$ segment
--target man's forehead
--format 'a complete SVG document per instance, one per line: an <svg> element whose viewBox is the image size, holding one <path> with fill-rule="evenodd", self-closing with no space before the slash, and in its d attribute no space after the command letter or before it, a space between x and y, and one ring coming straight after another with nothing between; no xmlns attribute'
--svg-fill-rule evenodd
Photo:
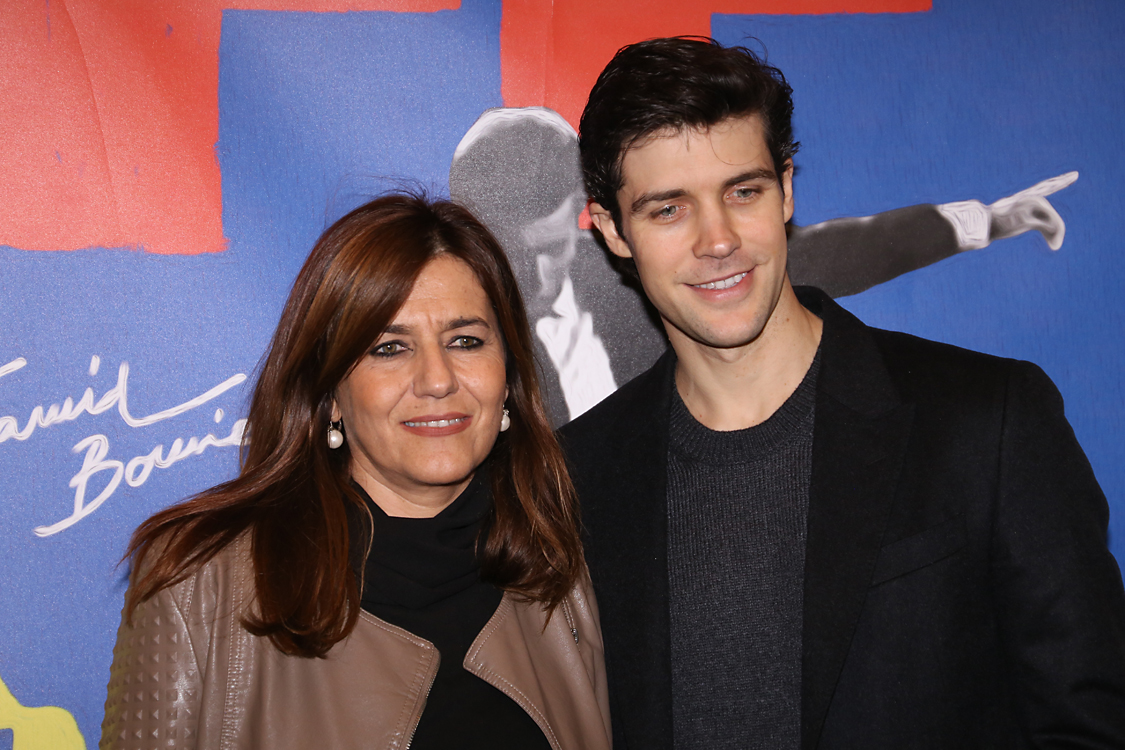
<svg viewBox="0 0 1125 750"><path fill-rule="evenodd" d="M622 155L622 189L629 184L630 172L645 171L650 167L655 168L657 162L665 159L674 152L680 160L713 160L717 158L735 168L753 164L773 172L773 161L768 149L762 119L757 113L727 117L714 125L670 127L657 130L636 140L627 147Z"/></svg>

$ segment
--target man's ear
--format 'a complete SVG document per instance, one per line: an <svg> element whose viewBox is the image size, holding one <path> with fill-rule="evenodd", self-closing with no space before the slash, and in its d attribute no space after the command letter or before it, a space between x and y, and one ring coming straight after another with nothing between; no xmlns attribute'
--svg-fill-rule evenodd
<svg viewBox="0 0 1125 750"><path fill-rule="evenodd" d="M783 192L783 204L784 220L786 223L791 220L794 212L794 202L792 178L793 178L794 166L792 160L787 160L784 165L783 171L781 175L781 185Z"/></svg>
<svg viewBox="0 0 1125 750"><path fill-rule="evenodd" d="M596 202L590 200L588 207L592 223L602 235L610 251L617 256L624 258L632 258L632 251L628 244L620 235L610 212Z"/></svg>

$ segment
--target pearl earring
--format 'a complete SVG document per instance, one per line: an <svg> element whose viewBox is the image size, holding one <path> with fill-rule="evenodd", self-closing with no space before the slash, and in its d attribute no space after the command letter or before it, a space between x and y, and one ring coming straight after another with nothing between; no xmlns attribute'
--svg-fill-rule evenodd
<svg viewBox="0 0 1125 750"><path fill-rule="evenodd" d="M343 424L341 419L337 421L330 421L327 432L327 440L329 448L334 450L340 448L344 442L344 435L342 431Z"/></svg>
<svg viewBox="0 0 1125 750"><path fill-rule="evenodd" d="M511 422L508 409L504 407L500 423L500 431L503 432L508 430L511 426Z"/></svg>

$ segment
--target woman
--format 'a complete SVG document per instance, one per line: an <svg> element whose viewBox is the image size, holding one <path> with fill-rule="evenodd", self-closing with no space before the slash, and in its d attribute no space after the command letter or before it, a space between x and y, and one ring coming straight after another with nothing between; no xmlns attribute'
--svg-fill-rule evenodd
<svg viewBox="0 0 1125 750"><path fill-rule="evenodd" d="M537 389L530 334L516 282L497 242L463 207L406 195L388 195L355 210L325 231L297 277L252 398L240 477L151 517L137 530L128 550L134 566L112 666L101 747L235 748L609 748L609 717L597 615L582 557L574 494Z"/></svg>

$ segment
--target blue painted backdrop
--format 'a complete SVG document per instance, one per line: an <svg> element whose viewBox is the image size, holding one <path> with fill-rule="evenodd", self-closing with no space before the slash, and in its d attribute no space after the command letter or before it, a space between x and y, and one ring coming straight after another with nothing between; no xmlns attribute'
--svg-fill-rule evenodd
<svg viewBox="0 0 1125 750"><path fill-rule="evenodd" d="M1035 232L950 259L843 301L867 323L1041 364L1066 398L1067 414L1112 504L1111 545L1119 561L1125 560L1125 453L1120 436L1125 425L1125 313L1119 301L1125 288L1121 196L1125 181L1125 58L1119 41L1125 33L1125 5L1108 1L1065 5L1046 1L996 2L936 0L931 13L861 16L795 17L714 17L714 35L727 44L755 36L767 46L771 61L786 72L795 90L797 137L804 145L798 157L796 222L807 224L838 216L865 215L900 206L975 198L988 203L1051 176L1077 169L1079 181L1050 199L1068 224L1065 245L1053 254Z"/></svg>
<svg viewBox="0 0 1125 750"><path fill-rule="evenodd" d="M204 256L158 256L111 250L52 253L0 248L0 367L15 363L0 379L0 634L0 676L25 705L59 705L74 713L90 747L97 741L110 655L124 588L124 569L114 568L132 529L155 510L228 477L236 469L237 449L214 446L143 477L139 462L98 509L63 531L42 538L33 531L70 517L76 504L72 480L88 462L87 503L100 493L121 466L161 445L164 459L176 438L228 437L244 410L250 381L235 385L194 408L143 426L129 426L120 412L119 366L128 362L127 412L135 421L189 401L241 373L252 378L296 270L321 229L364 197L401 179L441 192L455 145L483 108L501 105L499 59L500 0L466 0L460 10L430 14L225 12L220 53L220 158L228 252ZM1077 183L1051 199L1067 222L1066 244L1053 254L1036 233L961 255L844 301L870 323L1040 363L1060 386L1075 428L1114 507L1110 542L1120 561L1125 559L1125 454L1118 438L1125 415L1125 351L1118 300L1125 279L1118 196L1125 193L1122 98L1125 87L1125 7L1114 0L1095 0L1063 7L1049 0L935 0L932 13L814 17L714 16L713 33L727 43L758 37L796 88L798 138L797 221L803 224L908 205L974 198L988 202L1068 169L1081 172ZM26 432L33 407L80 401L87 387L111 408ZM72 447L97 434L105 438L105 456ZM11 732L0 732L0 750L11 743Z"/></svg>

